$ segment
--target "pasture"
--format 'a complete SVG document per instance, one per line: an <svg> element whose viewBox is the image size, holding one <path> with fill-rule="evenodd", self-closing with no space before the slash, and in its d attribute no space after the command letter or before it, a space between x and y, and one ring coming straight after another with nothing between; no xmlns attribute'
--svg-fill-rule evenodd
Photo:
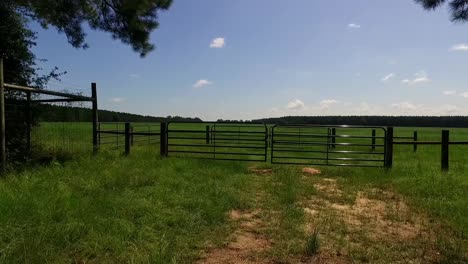
<svg viewBox="0 0 468 264"><path fill-rule="evenodd" d="M127 157L123 156L124 140L121 135L109 136L101 141L110 143L102 146L97 156L92 156L91 129L90 124L43 123L33 131L33 143L50 153L66 154L69 159L52 160L47 166L33 166L10 174L0 182L0 263L194 263L233 263L241 261L255 263L299 263L303 262L344 263L466 263L468 259L468 159L466 146L450 146L450 169L447 173L440 170L440 146L419 146L417 152L413 153L413 146L395 146L393 169L313 166L322 173L311 175L302 171L306 165L271 164L269 155L266 161L218 161L188 158L184 154L179 157L160 158L158 139L140 136L135 139L131 154ZM395 136L411 136L414 130L418 131L420 140L440 140L440 128L395 128ZM468 129L451 129L451 140L468 140ZM141 132L158 130L157 124L140 124L134 128ZM202 133L199 139L190 139L191 145L200 145L206 139ZM193 125L179 129L204 131L204 126L197 128ZM114 123L100 129L114 129ZM357 134L369 133L361 131L352 131ZM180 146L173 149L188 150ZM172 142L177 145L181 139Z"/></svg>

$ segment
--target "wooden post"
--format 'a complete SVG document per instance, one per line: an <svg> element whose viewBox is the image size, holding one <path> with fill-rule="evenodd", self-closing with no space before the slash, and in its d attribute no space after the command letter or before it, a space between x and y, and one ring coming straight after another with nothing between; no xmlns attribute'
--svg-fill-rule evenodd
<svg viewBox="0 0 468 264"><path fill-rule="evenodd" d="M443 130L442 133L441 155L441 167L442 171L448 171L449 169L449 130Z"/></svg>
<svg viewBox="0 0 468 264"><path fill-rule="evenodd" d="M0 163L1 161L0 168L0 174L4 174L6 171L6 139L5 118L5 113L4 82L3 62L3 58L0 58Z"/></svg>
<svg viewBox="0 0 468 264"><path fill-rule="evenodd" d="M208 124L206 127L206 144L210 144L210 127Z"/></svg>
<svg viewBox="0 0 468 264"><path fill-rule="evenodd" d="M336 147L336 128L332 128L331 132L332 148L335 149Z"/></svg>
<svg viewBox="0 0 468 264"><path fill-rule="evenodd" d="M418 141L418 132L416 131L414 131L413 136L413 140L415 143L413 146L413 151L416 152L417 152L417 146L418 146L416 142Z"/></svg>
<svg viewBox="0 0 468 264"><path fill-rule="evenodd" d="M386 149L385 166L387 168L392 168L393 164L393 150L394 132L394 128L392 127L388 127L387 130L386 140L385 145Z"/></svg>
<svg viewBox="0 0 468 264"><path fill-rule="evenodd" d="M374 128L372 131L372 150L375 151L376 147L376 131Z"/></svg>
<svg viewBox="0 0 468 264"><path fill-rule="evenodd" d="M96 83L92 83L91 85L92 93L92 119L93 147L93 153L96 154L98 150L99 146L98 137L98 132L97 127L98 129L98 109L97 92Z"/></svg>
<svg viewBox="0 0 468 264"><path fill-rule="evenodd" d="M163 121L160 125L160 155L164 157L166 157L168 156L167 137L167 124L164 122Z"/></svg>
<svg viewBox="0 0 468 264"><path fill-rule="evenodd" d="M33 120L32 116L31 101L31 92L26 92L27 97L26 110L26 121L27 125L26 138L27 150L29 154L31 151L31 140L32 124Z"/></svg>
<svg viewBox="0 0 468 264"><path fill-rule="evenodd" d="M128 155L130 154L130 146L131 142L130 135L130 123L126 122L128 123L125 123L125 155L129 156Z"/></svg>

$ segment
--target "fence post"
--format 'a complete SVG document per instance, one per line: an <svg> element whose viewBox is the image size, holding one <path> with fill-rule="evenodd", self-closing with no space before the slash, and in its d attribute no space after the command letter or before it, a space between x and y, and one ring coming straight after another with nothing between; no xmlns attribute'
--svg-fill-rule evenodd
<svg viewBox="0 0 468 264"><path fill-rule="evenodd" d="M374 128L372 131L372 151L375 151L376 147L376 131Z"/></svg>
<svg viewBox="0 0 468 264"><path fill-rule="evenodd" d="M335 149L336 147L336 143L335 145L336 141L336 128L332 128L331 135L332 133L331 137L332 136L331 138L332 142L332 148Z"/></svg>
<svg viewBox="0 0 468 264"><path fill-rule="evenodd" d="M208 124L206 127L206 144L210 144L210 127Z"/></svg>
<svg viewBox="0 0 468 264"><path fill-rule="evenodd" d="M92 126L93 132L92 130L93 136L93 153L96 154L98 150L98 144L99 146L98 137L98 111L97 92L96 83L92 83L91 85L92 93Z"/></svg>
<svg viewBox="0 0 468 264"><path fill-rule="evenodd" d="M449 169L449 130L443 130L442 133L441 155L441 167L442 171L448 171Z"/></svg>
<svg viewBox="0 0 468 264"><path fill-rule="evenodd" d="M163 121L160 125L160 155L164 157L167 157L168 153L167 142L167 124L164 122Z"/></svg>
<svg viewBox="0 0 468 264"><path fill-rule="evenodd" d="M6 171L6 139L5 118L5 108L4 87L4 81L3 62L3 58L0 58L0 163L1 161L0 168L0 174L4 174Z"/></svg>
<svg viewBox="0 0 468 264"><path fill-rule="evenodd" d="M27 97L26 108L26 121L27 125L26 138L26 144L28 153L31 153L31 142L32 124L33 120L32 119L31 99L31 92L26 92Z"/></svg>
<svg viewBox="0 0 468 264"><path fill-rule="evenodd" d="M413 140L415 143L413 146L413 151L416 152L417 152L417 146L418 146L416 142L418 141L418 132L416 131L414 131L413 136Z"/></svg>
<svg viewBox="0 0 468 264"><path fill-rule="evenodd" d="M392 168L393 164L393 149L394 133L394 129L393 127L389 127L387 128L386 143L385 141L386 152L385 167L388 168Z"/></svg>
<svg viewBox="0 0 468 264"><path fill-rule="evenodd" d="M128 123L125 123L125 155L129 155L130 153L131 136L130 131L130 123L126 122Z"/></svg>

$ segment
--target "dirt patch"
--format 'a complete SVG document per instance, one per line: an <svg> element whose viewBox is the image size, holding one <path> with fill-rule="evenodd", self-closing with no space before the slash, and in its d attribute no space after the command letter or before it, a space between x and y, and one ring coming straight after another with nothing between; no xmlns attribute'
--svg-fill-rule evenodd
<svg viewBox="0 0 468 264"><path fill-rule="evenodd" d="M316 183L313 185L316 190L326 194L329 195L337 196L341 196L343 193L343 191L339 188L336 180L335 179L331 179L327 178L325 179L323 179L322 182L318 183Z"/></svg>
<svg viewBox="0 0 468 264"><path fill-rule="evenodd" d="M358 192L355 202L352 206L347 205L331 204L330 207L341 212L341 213L346 224L353 229L366 229L369 237L373 240L377 241L384 239L398 241L405 241L420 238L427 230L419 223L411 217L407 207L403 201L370 199L362 192Z"/></svg>
<svg viewBox="0 0 468 264"><path fill-rule="evenodd" d="M318 210L314 209L313 209L306 207L305 209L304 207L304 212L308 214L313 216L318 214L319 212Z"/></svg>
<svg viewBox="0 0 468 264"><path fill-rule="evenodd" d="M239 222L239 228L232 235L230 241L224 247L212 249L203 254L202 259L197 262L212 264L219 263L223 264L246 263L272 263L260 255L271 247L270 241L266 238L259 234L258 229L262 228L263 226L259 215L261 211L257 210L248 212L233 210L229 214L231 220L234 221Z"/></svg>
<svg viewBox="0 0 468 264"><path fill-rule="evenodd" d="M309 167L306 167L302 169L302 173L304 174L311 175L320 175L321 173L321 171L317 169Z"/></svg>
<svg viewBox="0 0 468 264"><path fill-rule="evenodd" d="M250 167L249 169L248 167L248 172L251 173L253 173L259 175L270 175L274 172L273 171L272 169L259 169L254 167Z"/></svg>
<svg viewBox="0 0 468 264"><path fill-rule="evenodd" d="M323 264L348 264L353 263L352 261L344 257L340 256L336 256L328 255L324 253L325 254L320 254L316 256L312 257L306 258L301 259L300 263L304 263Z"/></svg>
<svg viewBox="0 0 468 264"><path fill-rule="evenodd" d="M382 199L370 198L365 192L358 192L353 204L347 204L335 203L325 199L320 198L322 206L333 209L344 221L351 230L360 231L365 231L371 239L377 241L382 239L398 241L410 240L420 238L421 234L426 231L420 223L411 214L407 206L402 199L392 193L371 189L372 196L378 196ZM313 185L319 191L324 192L328 195L340 195L344 192L338 186L336 181L331 179L326 179L319 183ZM319 210L316 205L313 210Z"/></svg>
<svg viewBox="0 0 468 264"><path fill-rule="evenodd" d="M412 212L401 196L395 193L378 189L368 189L356 193L354 199L340 199L350 196L341 189L336 180L332 179L325 179L315 183L314 187L319 193L303 204L304 211L309 220L305 228L305 233L317 227L323 229L325 241L319 255L315 257L313 263L348 263L349 256L356 255L365 255L369 262L385 263L384 259L398 260L399 256L406 256L402 263L407 263L423 261L423 263L437 261L440 257L440 253L436 249L434 232L431 228L427 216ZM380 257L373 252L382 251L386 254Z"/></svg>

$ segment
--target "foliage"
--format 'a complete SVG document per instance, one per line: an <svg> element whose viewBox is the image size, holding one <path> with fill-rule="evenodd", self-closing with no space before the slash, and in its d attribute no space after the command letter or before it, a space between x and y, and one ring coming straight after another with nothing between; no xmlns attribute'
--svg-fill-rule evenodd
<svg viewBox="0 0 468 264"><path fill-rule="evenodd" d="M328 125L350 125L373 126L384 126L407 127L468 127L468 117L464 116L286 116L288 117L270 118L252 120L252 122L262 122L270 124L305 124Z"/></svg>
<svg viewBox="0 0 468 264"><path fill-rule="evenodd" d="M0 26L0 34L1 38L0 45L0 58L4 58L4 74L5 82L23 85L32 85L38 87L42 87L51 79L58 79L62 73L57 72L57 68L53 69L50 73L43 75L40 74L41 69L37 67L37 57L31 52L31 48L36 45L36 34L27 27L27 21L24 17L17 13L12 11L5 2L0 2L0 15L1 19ZM16 92L7 91L6 96L6 104L5 108L6 112L6 133L7 155L10 160L17 160L25 158L27 149L26 139L27 135L26 113L24 105L21 99L25 99L25 94Z"/></svg>
<svg viewBox="0 0 468 264"><path fill-rule="evenodd" d="M100 30L111 33L113 38L121 40L123 43L131 45L134 50L143 56L154 49L154 45L150 43L150 33L159 26L158 19L158 10L167 10L170 6L173 0L71 0L67 1L45 0L38 1L34 0L6 0L5 4L13 9L16 13L33 19L37 21L45 28L49 26L55 27L58 31L66 34L69 43L75 47L80 47L85 48L89 45L85 41L86 34L83 29L83 24L86 23L94 30Z"/></svg>
<svg viewBox="0 0 468 264"><path fill-rule="evenodd" d="M428 10L432 10L437 8L448 2L451 10L451 13L452 21L457 22L467 22L468 20L468 0L449 0L451 1L443 0L414 0L419 4L421 4L424 8Z"/></svg>
<svg viewBox="0 0 468 264"><path fill-rule="evenodd" d="M52 78L57 79L62 73L58 73L56 68L52 70L49 74L42 75L37 72L43 69L37 68L37 57L32 53L31 48L36 45L36 33L27 28L27 19L15 12L13 12L5 2L0 2L0 16L2 19L0 25L0 34L2 37L2 41L0 41L0 57L4 59L4 74L5 82L23 85L32 85L38 87L42 87Z"/></svg>
<svg viewBox="0 0 468 264"><path fill-rule="evenodd" d="M35 105L34 112L38 114L36 121L41 122L91 122L92 114L91 109L78 107L61 106L45 104ZM99 110L98 114L100 122L157 122L182 121L202 122L201 118L194 118L175 116L162 117L146 116L121 112L103 110Z"/></svg>

